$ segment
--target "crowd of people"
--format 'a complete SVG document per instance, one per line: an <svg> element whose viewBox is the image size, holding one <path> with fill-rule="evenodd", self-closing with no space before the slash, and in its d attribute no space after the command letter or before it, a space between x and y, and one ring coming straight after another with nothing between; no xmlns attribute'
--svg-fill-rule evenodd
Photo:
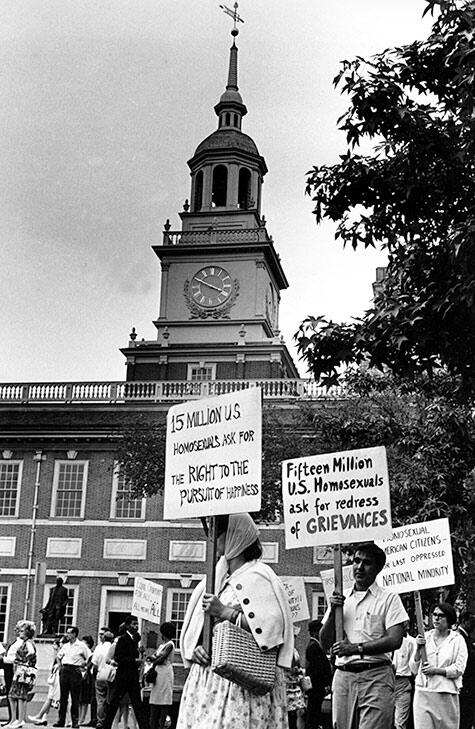
<svg viewBox="0 0 475 729"><path fill-rule="evenodd" d="M260 559L262 551L256 526L248 514L238 514L216 518L218 559L213 593L207 591L205 581L197 585L190 598L181 633L181 654L188 672L176 721L176 729L320 729L323 725L322 702L331 693L333 729L475 729L475 650L472 640L475 616L466 610L458 616L450 603L436 602L431 609L429 630L411 638L408 617L400 597L379 586L375 578L385 565L385 552L371 542L357 546L353 560L353 586L343 594L334 592L322 621L309 621L309 639L303 661L294 647L294 631L287 597L280 578ZM164 729L171 724L174 679L175 625L167 621L160 626L161 643L151 656L143 657L137 618L129 614L115 636L107 627L100 628L97 646L90 635L79 636L78 627L70 626L63 637L56 637L46 699L36 715L26 715L26 708L35 691L36 671L35 624L24 619L17 624L12 645L0 649L9 704L9 719L5 729L21 729L26 722L45 727L51 708L58 712L52 727L65 727L69 709L71 729L81 726L116 729L122 719L124 729ZM210 652L202 631L208 616L216 624L224 620L248 633L262 652L275 654L274 678L266 691L255 691L246 683L212 669Z"/></svg>
<svg viewBox="0 0 475 729"><path fill-rule="evenodd" d="M53 728L70 726L74 729L84 726L100 729L118 729L121 719L124 729L162 729L170 723L168 715L173 699L173 668L175 625L167 621L160 626L162 642L155 652L144 660L139 649L138 619L129 615L120 627L116 636L106 627L100 628L98 644L94 647L94 638L89 635L79 636L79 629L75 626L69 627L64 636L55 638L53 645L54 657L47 681L48 689L46 698L36 715L26 715L27 704L34 697L37 677L35 637L36 627L32 621L20 620L15 627L15 640L8 646L0 649L9 717L7 722L1 726L5 729L20 729L27 723L37 726L47 726L50 709L57 709L57 717L52 724ZM128 714L130 705L134 714ZM68 711L70 720L66 724Z"/></svg>

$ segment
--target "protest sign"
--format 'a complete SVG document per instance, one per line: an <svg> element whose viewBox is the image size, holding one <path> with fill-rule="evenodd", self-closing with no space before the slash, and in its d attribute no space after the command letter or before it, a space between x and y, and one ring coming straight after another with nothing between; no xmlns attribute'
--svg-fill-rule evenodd
<svg viewBox="0 0 475 729"><path fill-rule="evenodd" d="M154 623L160 624L161 620L161 608L163 587L156 583L138 576L136 576L134 582L134 589L131 613L136 616L147 620Z"/></svg>
<svg viewBox="0 0 475 729"><path fill-rule="evenodd" d="M433 520L394 528L390 536L377 542L386 554L386 565L377 577L378 583L396 593L404 593L450 585L454 583L454 575L449 522L447 518Z"/></svg>
<svg viewBox="0 0 475 729"><path fill-rule="evenodd" d="M304 579L300 577L283 577L281 580L287 593L293 622L308 620L310 616L305 589Z"/></svg>
<svg viewBox="0 0 475 729"><path fill-rule="evenodd" d="M259 511L261 504L261 435L262 405L260 388L252 387L234 393L179 404L170 408L167 418L166 457L164 499L164 519L200 517L234 513Z"/></svg>
<svg viewBox="0 0 475 729"><path fill-rule="evenodd" d="M386 537L391 534L391 514L386 452L384 447L368 448L306 457L284 461L282 465L282 480L286 549L290 548L348 543Z"/></svg>
<svg viewBox="0 0 475 729"><path fill-rule="evenodd" d="M333 569L329 569L320 571L320 576L322 580L322 585L327 603L328 605L330 597L334 591L335 587L335 577ZM352 565L346 565L342 567L343 590L352 589L354 582L353 573L353 569Z"/></svg>

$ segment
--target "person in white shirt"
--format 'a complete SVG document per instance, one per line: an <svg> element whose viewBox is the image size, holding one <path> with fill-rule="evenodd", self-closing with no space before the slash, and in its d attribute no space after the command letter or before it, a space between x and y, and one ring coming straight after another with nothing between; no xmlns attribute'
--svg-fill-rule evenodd
<svg viewBox="0 0 475 729"><path fill-rule="evenodd" d="M60 675L60 703L58 717L58 722L52 725L55 727L64 727L69 696L71 694L71 717L73 729L78 729L79 725L79 707L82 677L82 673L81 669L84 669L91 653L87 645L78 639L79 629L72 625L67 631L68 642L59 651L57 657L61 664Z"/></svg>
<svg viewBox="0 0 475 729"><path fill-rule="evenodd" d="M411 670L410 663L414 656L416 649L416 642L414 638L408 634L409 623L407 620L404 624L404 634L402 643L399 649L394 652L392 661L394 669L396 682L395 687L395 701L394 724L394 729L406 729L412 705L413 679L414 674Z"/></svg>
<svg viewBox="0 0 475 729"><path fill-rule="evenodd" d="M354 586L343 595L335 592L330 599L330 605L324 617L320 637L324 651L330 650L335 659L336 670L334 675L332 708L334 729L392 729L394 709L394 673L391 662L392 652L401 646L403 635L403 625L408 616L398 596L381 587L375 582L377 575L384 567L386 556L384 551L373 543L364 543L357 546L353 560ZM343 619L344 639L336 642L335 627L336 608L343 605Z"/></svg>
<svg viewBox="0 0 475 729"><path fill-rule="evenodd" d="M109 684L107 680L102 680L98 675L100 670L107 663L109 650L114 639L114 635L107 627L103 627L99 632L99 643L95 648L92 655L92 664L94 667L95 685L95 689L97 705L97 729L102 729L106 713L109 688Z"/></svg>
<svg viewBox="0 0 475 729"><path fill-rule="evenodd" d="M448 603L442 602L434 605L431 611L433 630L426 631L425 636L418 635L416 639L417 649L411 664L412 671L417 672L415 684L414 709L414 729L458 729L460 716L459 703L459 694L467 661L468 653L463 637L451 628L456 622L456 610ZM427 661L421 662L421 649L425 644Z"/></svg>

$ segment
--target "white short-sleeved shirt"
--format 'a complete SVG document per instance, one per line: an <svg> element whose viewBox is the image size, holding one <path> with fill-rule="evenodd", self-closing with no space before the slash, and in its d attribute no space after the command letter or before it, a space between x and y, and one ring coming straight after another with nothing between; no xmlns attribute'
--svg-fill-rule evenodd
<svg viewBox="0 0 475 729"><path fill-rule="evenodd" d="M99 670L104 666L108 658L109 650L111 646L110 642L106 641L106 642L98 644L95 648L93 652L91 661L94 666Z"/></svg>
<svg viewBox="0 0 475 729"><path fill-rule="evenodd" d="M388 628L400 624L409 619L406 611L399 596L380 586L375 582L365 591L356 591L354 587L344 591L345 600L343 608L343 622L344 632L349 642L357 644L378 639L384 637ZM350 662L362 659L369 662L378 662L382 660L391 661L391 652L372 655L366 655L362 657L358 654L336 658L336 666ZM327 622L331 609L329 605L322 622Z"/></svg>
<svg viewBox="0 0 475 729"><path fill-rule="evenodd" d="M75 640L74 643L69 642L64 644L58 653L58 658L63 666L66 665L71 665L81 667L85 666L89 657L91 652L86 644L79 640Z"/></svg>

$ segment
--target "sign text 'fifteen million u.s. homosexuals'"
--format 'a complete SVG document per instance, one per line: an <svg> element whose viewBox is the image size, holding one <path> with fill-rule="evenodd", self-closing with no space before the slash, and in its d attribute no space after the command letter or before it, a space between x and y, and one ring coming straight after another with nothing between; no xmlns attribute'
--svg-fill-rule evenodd
<svg viewBox="0 0 475 729"><path fill-rule="evenodd" d="M282 465L282 483L286 540L286 548L339 544L384 537L391 533L391 513L386 454L384 446L318 455L284 461Z"/></svg>

